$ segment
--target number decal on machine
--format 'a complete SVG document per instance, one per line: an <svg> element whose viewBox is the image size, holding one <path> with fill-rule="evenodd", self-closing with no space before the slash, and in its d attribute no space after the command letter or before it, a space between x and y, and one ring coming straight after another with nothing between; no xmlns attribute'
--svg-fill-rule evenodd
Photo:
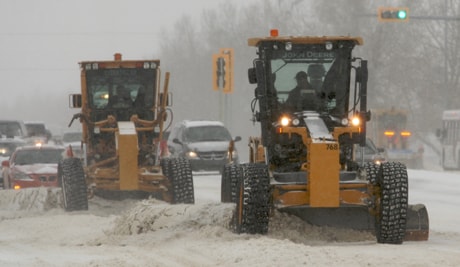
<svg viewBox="0 0 460 267"><path fill-rule="evenodd" d="M326 144L327 148L327 150L338 150L339 148L338 144Z"/></svg>

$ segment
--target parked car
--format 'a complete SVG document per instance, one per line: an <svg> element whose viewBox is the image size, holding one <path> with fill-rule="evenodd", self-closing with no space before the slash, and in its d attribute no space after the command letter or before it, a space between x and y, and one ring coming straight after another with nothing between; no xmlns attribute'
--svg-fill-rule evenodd
<svg viewBox="0 0 460 267"><path fill-rule="evenodd" d="M6 138L23 138L23 139L27 137L27 131L24 122L20 120L0 120L0 133L1 137Z"/></svg>
<svg viewBox="0 0 460 267"><path fill-rule="evenodd" d="M48 145L38 146L27 146L19 147L14 151L9 160L2 161L2 165L5 170L4 177L5 179L9 178L10 184L10 188L19 189L29 187L38 187L42 186L47 187L55 187L59 186L58 182L57 173L58 164L65 154L65 148L62 146L52 146Z"/></svg>
<svg viewBox="0 0 460 267"><path fill-rule="evenodd" d="M26 144L24 140L20 139L12 138L0 138L0 162L2 162L9 159L12 154L16 149L18 147L23 146ZM3 174L5 170L2 168L0 172L0 188L4 188L3 178Z"/></svg>
<svg viewBox="0 0 460 267"><path fill-rule="evenodd" d="M228 151L231 140L235 142L242 140L240 136L233 138L228 130L221 121L199 120L185 120L176 124L171 131L168 138L167 144L169 152L172 157L185 157L190 161L193 171L221 171L224 165L229 162L230 159ZM238 162L238 157L236 149L232 153L232 158L234 162Z"/></svg>

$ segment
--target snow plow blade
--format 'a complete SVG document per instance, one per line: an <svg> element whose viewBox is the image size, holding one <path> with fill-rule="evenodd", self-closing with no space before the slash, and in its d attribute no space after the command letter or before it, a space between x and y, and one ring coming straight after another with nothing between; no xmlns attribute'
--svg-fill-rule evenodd
<svg viewBox="0 0 460 267"><path fill-rule="evenodd" d="M428 240L429 234L429 219L427 210L424 204L417 204L415 205L409 205L406 221L407 221L405 237L404 241L424 241Z"/></svg>
<svg viewBox="0 0 460 267"><path fill-rule="evenodd" d="M280 208L279 211L294 215L300 218L304 221L310 224L320 226L326 226L340 228L347 228L362 231L370 231L375 233L375 218L366 207L354 206L343 206L339 208L313 208L306 206L289 206L291 207ZM423 241L428 240L429 234L429 226L428 213L426 207L422 204L418 204L414 205L408 205L406 221L406 228L404 241Z"/></svg>

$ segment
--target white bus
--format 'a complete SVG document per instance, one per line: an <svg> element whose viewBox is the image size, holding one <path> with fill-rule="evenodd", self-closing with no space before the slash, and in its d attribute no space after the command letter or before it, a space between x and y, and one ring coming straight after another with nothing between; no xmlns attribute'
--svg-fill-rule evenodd
<svg viewBox="0 0 460 267"><path fill-rule="evenodd" d="M437 134L440 139L442 147L441 164L444 170L460 169L460 110L445 110L442 115L442 128Z"/></svg>

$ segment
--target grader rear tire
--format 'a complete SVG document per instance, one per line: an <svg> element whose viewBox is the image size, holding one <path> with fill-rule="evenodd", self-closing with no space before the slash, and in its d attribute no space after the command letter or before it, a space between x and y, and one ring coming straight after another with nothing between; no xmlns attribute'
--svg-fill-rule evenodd
<svg viewBox="0 0 460 267"><path fill-rule="evenodd" d="M242 175L240 173L241 167L237 164L226 164L223 168L221 179L221 202L224 203L236 203L236 196L238 177Z"/></svg>
<svg viewBox="0 0 460 267"><path fill-rule="evenodd" d="M190 204L194 204L194 189L192 169L190 163L187 159L183 158L171 158L169 159L165 159L164 165L164 172L171 181L172 186L173 198L173 203L176 204L181 203Z"/></svg>
<svg viewBox="0 0 460 267"><path fill-rule="evenodd" d="M87 189L83 167L80 158L67 158L62 160L59 164L58 169L58 177L62 190L64 207L66 211L71 211L88 210L88 202Z"/></svg>

